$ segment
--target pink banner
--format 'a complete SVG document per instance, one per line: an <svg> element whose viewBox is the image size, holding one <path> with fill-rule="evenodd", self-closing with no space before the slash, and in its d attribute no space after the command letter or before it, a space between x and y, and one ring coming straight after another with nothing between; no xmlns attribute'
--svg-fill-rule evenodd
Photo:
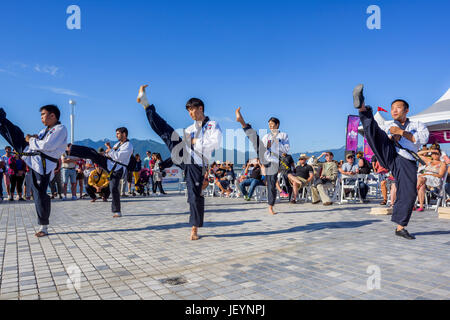
<svg viewBox="0 0 450 320"><path fill-rule="evenodd" d="M358 143L358 128L360 121L360 120L359 116L355 116L351 115L349 116L348 117L347 127L346 144L346 150L348 151L352 151L356 152L357 151Z"/></svg>
<svg viewBox="0 0 450 320"><path fill-rule="evenodd" d="M437 143L442 144L446 143L450 143L450 130L442 130L440 131L434 131L430 132L429 140L428 143L430 144Z"/></svg>
<svg viewBox="0 0 450 320"><path fill-rule="evenodd" d="M364 139L364 158L370 162L374 154L367 141L365 137Z"/></svg>

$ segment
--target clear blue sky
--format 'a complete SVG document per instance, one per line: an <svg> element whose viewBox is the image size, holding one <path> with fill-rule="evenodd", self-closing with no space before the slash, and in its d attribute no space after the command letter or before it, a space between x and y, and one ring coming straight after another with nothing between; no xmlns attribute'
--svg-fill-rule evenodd
<svg viewBox="0 0 450 320"><path fill-rule="evenodd" d="M270 115L280 118L283 130L289 133L293 152L340 147L345 143L346 116L355 112L352 106L351 91L356 84L365 83L369 104L387 106L395 98L402 97L410 102L412 115L428 107L450 87L450 26L448 19L450 4L449 0L417 1L298 1L221 1L71 1L1 1L0 6L0 105L6 109L9 118L20 125L26 133L36 133L41 127L38 110L42 104L55 103L63 110L62 121L69 127L69 98L77 100L75 139L100 139L114 137L115 127L128 126L131 138L156 139L148 124L141 106L135 101L139 84L150 83L150 98L161 114L176 129L192 124L183 106L190 96L205 100L207 115L220 121L222 128L239 128L234 121L234 107L242 106L244 115L256 128L265 128ZM81 30L67 30L66 25L66 9L71 3L81 7ZM373 3L381 7L381 30L368 30L366 8Z"/></svg>

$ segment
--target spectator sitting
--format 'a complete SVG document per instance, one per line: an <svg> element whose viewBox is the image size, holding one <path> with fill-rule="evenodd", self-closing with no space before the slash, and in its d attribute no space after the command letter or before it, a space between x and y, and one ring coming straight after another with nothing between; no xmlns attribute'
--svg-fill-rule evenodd
<svg viewBox="0 0 450 320"><path fill-rule="evenodd" d="M215 183L217 187L221 190L222 193L228 195L232 193L232 191L230 187L231 183L234 181L235 177L234 170L233 172L232 165L229 164L231 163L225 162L227 163L222 164L216 172L216 179Z"/></svg>
<svg viewBox="0 0 450 320"><path fill-rule="evenodd" d="M319 172L321 166L321 172L318 178L316 178L311 188L312 194L312 204L318 204L322 200L323 205L328 206L333 204L330 198L324 188L324 185L330 183L335 184L336 180L338 176L338 168L337 164L333 160L333 156L334 156L332 152L323 152L318 158L313 160L313 167L317 166ZM318 162L324 155L327 161L324 163L320 163Z"/></svg>
<svg viewBox="0 0 450 320"><path fill-rule="evenodd" d="M417 153L426 164L426 166L419 172L417 184L418 193L418 197L420 206L416 211L424 211L425 192L427 188L434 191L442 187L442 179L447 169L445 163L440 160L441 156L440 150L436 148L432 148L428 150L422 150ZM431 159L425 155L431 156Z"/></svg>
<svg viewBox="0 0 450 320"><path fill-rule="evenodd" d="M264 186L260 161L258 159L256 164L254 166L253 164L253 169L251 173L248 178L243 181L239 184L239 188L244 197L245 201L250 201L256 187L257 186ZM249 186L249 187L248 194L245 187L246 187Z"/></svg>
<svg viewBox="0 0 450 320"><path fill-rule="evenodd" d="M302 154L299 159L298 165L295 169L294 173L289 173L288 178L291 183L293 187L293 195L291 199L290 203L294 204L296 203L296 199L298 195L299 189L305 188L309 184L313 181L314 177L314 172L312 167L306 163L308 158L306 154Z"/></svg>
<svg viewBox="0 0 450 320"><path fill-rule="evenodd" d="M105 170L98 166L98 164L94 164L95 169L91 172L88 181L88 185L85 189L91 198L91 202L95 202L97 198L96 193L100 195L104 202L106 202L110 194L110 189L109 185L108 174Z"/></svg>
<svg viewBox="0 0 450 320"><path fill-rule="evenodd" d="M363 152L359 151L356 156L356 157L358 160L359 174L370 174L372 169L371 165L364 157L364 156Z"/></svg>
<svg viewBox="0 0 450 320"><path fill-rule="evenodd" d="M356 164L354 164L354 156L353 154L349 154L346 158L347 162L343 164L341 168L339 170L342 174L347 176L351 176L359 174L359 166ZM362 181L361 182L358 178L358 187L360 192L361 198L361 203L367 202L366 199L367 194L369 189L367 185ZM357 179L349 178L345 178L349 184L356 183Z"/></svg>
<svg viewBox="0 0 450 320"><path fill-rule="evenodd" d="M389 171L383 167L381 165L378 161L375 155L372 158L372 165L374 169L374 172L378 174L379 175L380 185L381 192L383 197L383 201L379 204L382 205L386 205L387 203L387 178Z"/></svg>
<svg viewBox="0 0 450 320"><path fill-rule="evenodd" d="M279 170L281 178L284 182L285 188L285 190L282 190L279 179L278 181L277 179L277 188L280 192L280 197L285 198L289 198L289 202L291 200L292 192L293 191L291 185L289 181L288 175L293 172L293 170L295 167L295 163L291 155L284 153L283 153L280 159L280 163Z"/></svg>

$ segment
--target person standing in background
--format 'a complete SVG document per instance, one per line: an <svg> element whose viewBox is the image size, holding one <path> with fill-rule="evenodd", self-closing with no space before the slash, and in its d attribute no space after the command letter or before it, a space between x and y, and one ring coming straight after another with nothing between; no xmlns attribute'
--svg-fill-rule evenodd
<svg viewBox="0 0 450 320"><path fill-rule="evenodd" d="M12 148L10 146L6 146L5 149L5 155L2 156L1 159L5 164L4 175L3 173L3 178L5 185L8 198L10 197L10 177L8 172L9 168L9 160L12 155L11 150L12 152Z"/></svg>
<svg viewBox="0 0 450 320"><path fill-rule="evenodd" d="M9 158L9 174L11 181L11 185L9 201L14 201L14 195L16 187L18 196L17 200L22 201L26 201L22 196L22 188L25 177L25 163L16 152L14 155Z"/></svg>

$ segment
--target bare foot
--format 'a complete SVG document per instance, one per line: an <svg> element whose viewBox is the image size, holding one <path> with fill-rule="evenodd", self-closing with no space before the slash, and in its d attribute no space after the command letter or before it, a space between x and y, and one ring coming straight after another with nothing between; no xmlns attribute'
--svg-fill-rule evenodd
<svg viewBox="0 0 450 320"><path fill-rule="evenodd" d="M190 240L198 240L199 238L198 234L197 233L198 228L194 226L193 225L191 232Z"/></svg>
<svg viewBox="0 0 450 320"><path fill-rule="evenodd" d="M241 107L238 107L235 112L236 116L236 121L240 123L242 126L243 127L247 126L246 125L246 124L241 113L240 112Z"/></svg>
<svg viewBox="0 0 450 320"><path fill-rule="evenodd" d="M274 211L272 206L269 206L269 213L273 215L274 215L278 214Z"/></svg>
<svg viewBox="0 0 450 320"><path fill-rule="evenodd" d="M141 87L140 85L139 93L137 98L137 102L141 104L145 107L147 107L149 105L148 100L146 96L145 89L146 87L147 89L148 85L142 85Z"/></svg>

